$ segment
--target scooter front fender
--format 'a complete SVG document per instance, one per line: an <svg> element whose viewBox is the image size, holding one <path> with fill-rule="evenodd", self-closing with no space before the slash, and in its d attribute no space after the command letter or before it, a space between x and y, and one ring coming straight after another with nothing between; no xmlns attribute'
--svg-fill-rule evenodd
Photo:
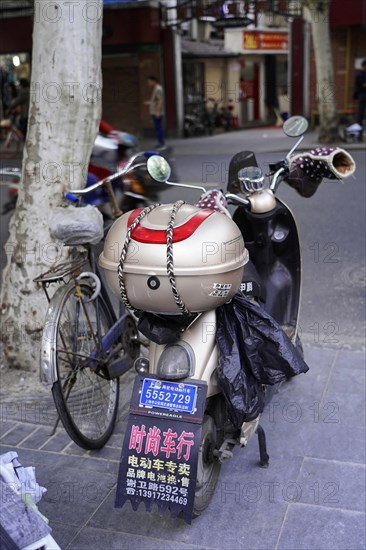
<svg viewBox="0 0 366 550"><path fill-rule="evenodd" d="M191 377L195 379L206 381L208 386L207 397L216 394L220 391L217 385L215 373L218 363L218 351L216 343L216 318L215 309L202 314L189 328L182 333L180 340L188 343L194 352L195 360L194 372ZM159 345L151 342L149 349L150 371L153 374L158 374L157 370L157 366L160 355L165 350L165 345Z"/></svg>

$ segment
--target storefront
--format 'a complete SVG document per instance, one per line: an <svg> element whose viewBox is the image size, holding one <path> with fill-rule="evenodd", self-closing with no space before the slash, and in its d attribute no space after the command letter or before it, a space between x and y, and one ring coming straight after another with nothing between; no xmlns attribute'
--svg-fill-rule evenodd
<svg viewBox="0 0 366 550"><path fill-rule="evenodd" d="M176 56L174 30L161 28L160 7L158 1L142 1L138 2L108 3L103 12L102 63L103 83L102 106L103 118L112 125L141 136L153 132L148 108L144 103L149 97L151 92L147 86L147 76L154 75L159 79L165 88L166 100L166 125L169 132L175 133L178 126L177 113L177 82L181 78L180 67L176 68L175 58ZM33 18L40 15L36 13L23 16L19 11L9 13L6 18L0 18L0 54L7 63L11 63L15 56L28 61L31 59L33 22ZM61 1L57 4L65 10L70 8L69 3Z"/></svg>
<svg viewBox="0 0 366 550"><path fill-rule="evenodd" d="M277 119L280 105L282 110L287 104L283 101L288 92L288 63L289 41L287 29L264 30L258 29L253 30L233 29L226 29L225 34L225 48L240 53L239 59L230 65L229 78L230 88L237 91L236 111L241 124L257 120L273 122Z"/></svg>
<svg viewBox="0 0 366 550"><path fill-rule="evenodd" d="M223 41L213 41L207 42L182 38L181 44L182 58L183 87L184 109L185 115L191 115L194 113L202 114L203 109L213 109L213 99L219 108L224 107L232 95L229 86L228 78L230 63L239 56L236 53L225 51Z"/></svg>

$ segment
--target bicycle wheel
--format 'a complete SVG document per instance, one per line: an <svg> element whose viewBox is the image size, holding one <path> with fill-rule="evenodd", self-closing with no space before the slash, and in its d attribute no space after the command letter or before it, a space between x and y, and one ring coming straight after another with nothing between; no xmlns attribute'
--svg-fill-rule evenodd
<svg viewBox="0 0 366 550"><path fill-rule="evenodd" d="M72 282L57 291L50 308L52 318L47 319L46 325L52 329L52 339L51 370L56 368L57 378L52 387L52 393L59 416L67 432L74 442L84 448L92 450L103 447L111 435L116 420L119 398L119 378L109 380L106 376L106 366L110 358L111 350L107 354L97 353L103 336L114 323L102 296L90 301L93 291L89 284L80 283L80 293L76 292L76 285ZM99 306L99 315L96 314Z"/></svg>
<svg viewBox="0 0 366 550"><path fill-rule="evenodd" d="M14 158L18 153L20 149L20 140L18 136L14 131L15 130L10 129L5 136L1 136L0 143L0 157L7 159Z"/></svg>

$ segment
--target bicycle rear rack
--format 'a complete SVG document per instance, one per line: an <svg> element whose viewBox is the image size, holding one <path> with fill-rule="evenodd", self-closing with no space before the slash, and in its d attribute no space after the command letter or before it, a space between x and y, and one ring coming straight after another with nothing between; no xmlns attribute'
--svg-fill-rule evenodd
<svg viewBox="0 0 366 550"><path fill-rule="evenodd" d="M83 257L78 259L61 262L53 266L47 271L41 274L34 279L33 278L33 282L41 284L48 300L50 303L50 298L47 289L50 284L56 282L62 282L66 284L71 280L76 278L81 272L81 268L88 262L87 258Z"/></svg>

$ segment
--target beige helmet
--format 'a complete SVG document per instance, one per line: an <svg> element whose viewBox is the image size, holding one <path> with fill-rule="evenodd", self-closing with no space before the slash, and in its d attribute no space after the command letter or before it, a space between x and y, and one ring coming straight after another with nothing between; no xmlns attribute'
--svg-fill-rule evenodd
<svg viewBox="0 0 366 550"><path fill-rule="evenodd" d="M136 209L121 216L112 226L106 238L103 252L99 260L100 265L105 271L106 281L114 293L130 307L150 312L171 314L185 312L200 312L214 309L231 299L238 290L242 280L244 265L248 260L248 254L240 231L236 224L226 215L207 209L200 209L179 201L180 205L176 210L171 244L167 243L167 227L170 222L175 205L154 205L145 209ZM128 245L125 245L128 230L142 212L148 211L132 231ZM120 280L117 274L122 252L124 260L119 272L122 278L122 298Z"/></svg>

